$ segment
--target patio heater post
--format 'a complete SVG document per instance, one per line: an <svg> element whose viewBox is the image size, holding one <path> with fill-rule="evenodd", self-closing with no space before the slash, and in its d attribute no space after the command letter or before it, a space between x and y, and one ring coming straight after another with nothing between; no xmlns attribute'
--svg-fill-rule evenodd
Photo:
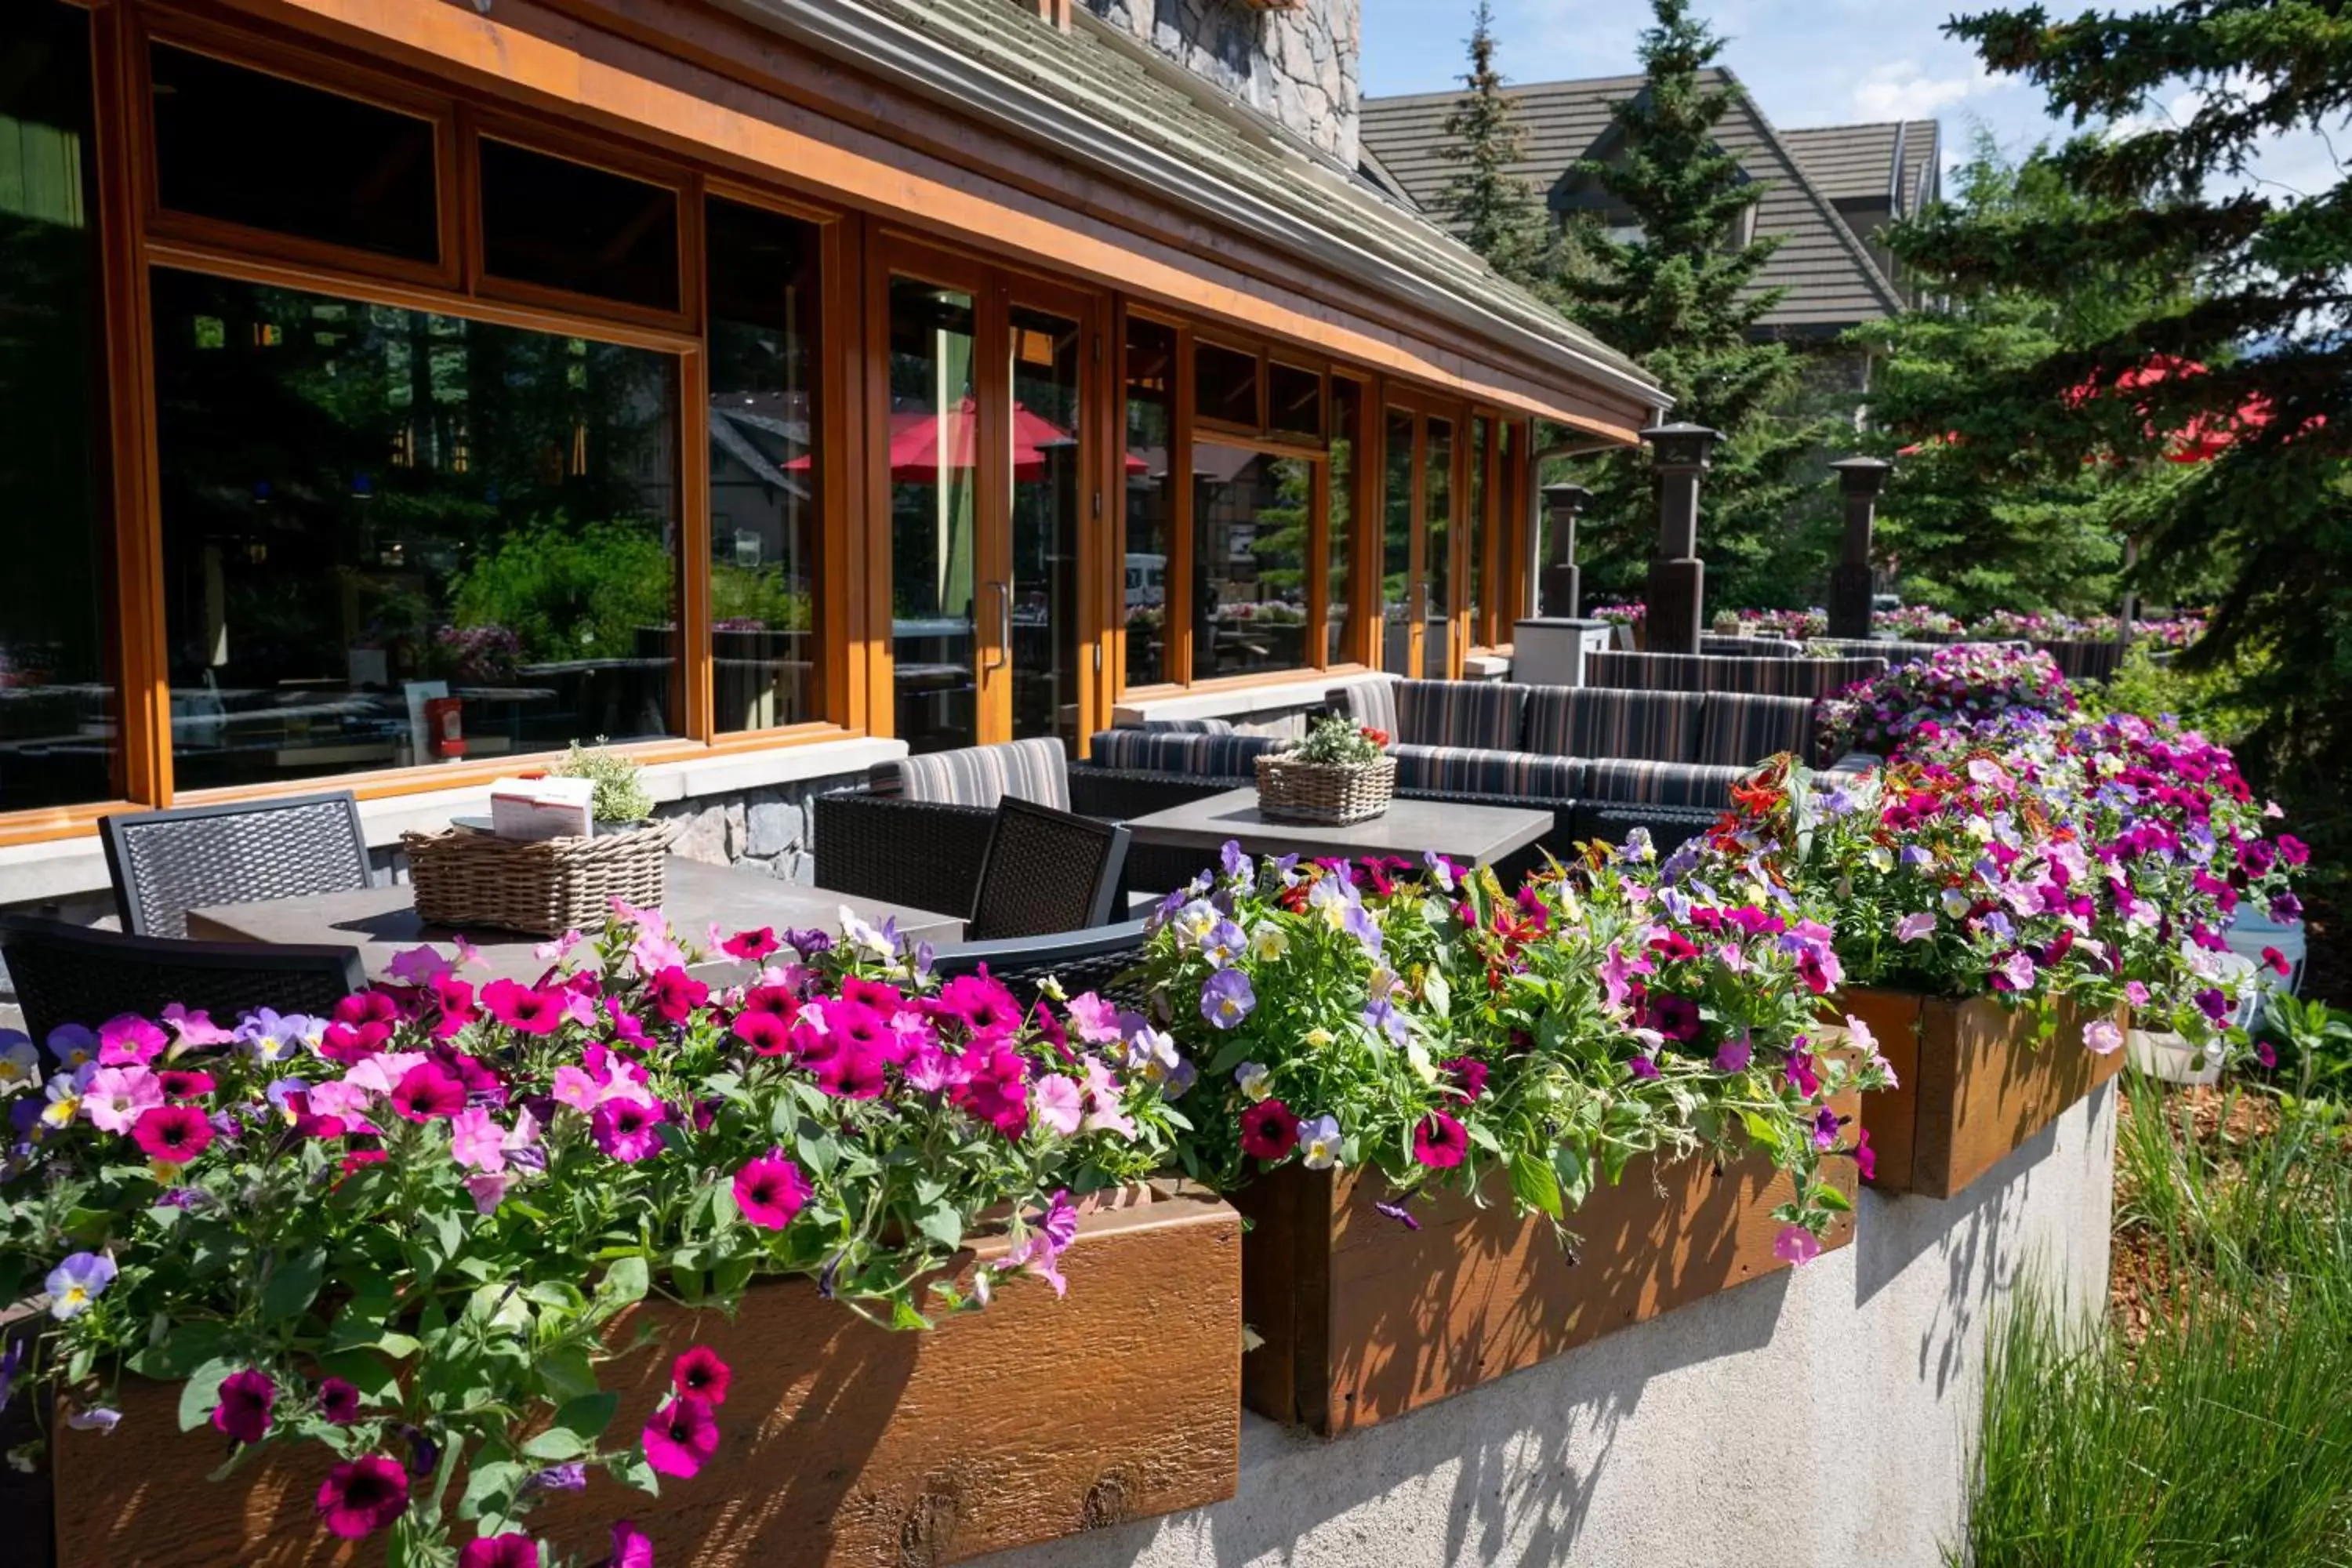
<svg viewBox="0 0 2352 1568"><path fill-rule="evenodd" d="M1872 635L1873 572L1870 561L1876 503L1892 468L1890 463L1875 458L1856 456L1828 465L1838 477L1843 501L1844 523L1843 552L1841 563L1833 570L1828 616L1828 635L1834 639L1868 639Z"/></svg>
<svg viewBox="0 0 2352 1568"><path fill-rule="evenodd" d="M1724 438L1720 432L1690 423L1644 428L1639 435L1653 449L1660 510L1658 550L1650 565L1647 594L1646 635L1648 651L1696 655L1704 625L1704 564L1696 553L1700 479L1709 469L1712 448Z"/></svg>
<svg viewBox="0 0 2352 1568"><path fill-rule="evenodd" d="M1580 615L1580 574L1577 563L1576 531L1578 517L1592 495L1589 489L1570 482L1546 486L1541 492L1549 521L1549 560L1543 570L1539 610L1543 616L1573 618Z"/></svg>

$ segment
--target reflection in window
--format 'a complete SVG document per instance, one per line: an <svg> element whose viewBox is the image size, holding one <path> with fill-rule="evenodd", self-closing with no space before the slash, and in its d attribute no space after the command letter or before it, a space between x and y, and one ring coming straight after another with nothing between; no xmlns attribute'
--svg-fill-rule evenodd
<svg viewBox="0 0 2352 1568"><path fill-rule="evenodd" d="M1132 317L1127 325L1126 377L1124 599L1126 634L1125 680L1132 688L1178 679L1178 672L1169 667L1166 651L1167 574L1171 552L1171 415L1178 339L1175 328Z"/></svg>
<svg viewBox="0 0 2352 1568"><path fill-rule="evenodd" d="M1192 654L1193 679L1312 667L1307 642L1306 570L1314 479L1312 461L1201 440L1193 447Z"/></svg>
<svg viewBox="0 0 2352 1568"><path fill-rule="evenodd" d="M1454 530L1453 462L1455 429L1450 420L1432 418L1426 422L1426 451L1424 479L1424 573L1427 584L1423 603L1426 625L1423 658L1423 673L1431 679L1444 678L1450 673L1451 658L1448 634L1452 606Z"/></svg>
<svg viewBox="0 0 2352 1568"><path fill-rule="evenodd" d="M8 591L0 595L0 811L116 798L116 617L111 614L100 444L101 397L94 372L100 359L88 15L69 7L16 5L0 16L0 556L5 557Z"/></svg>
<svg viewBox="0 0 2352 1568"><path fill-rule="evenodd" d="M1078 752L1080 721L1078 668L1082 389L1079 366L1081 334L1077 322L1038 311L1017 308L1010 312L1013 427L1010 632L1013 734L1022 739L1058 734L1071 756Z"/></svg>
<svg viewBox="0 0 2352 1568"><path fill-rule="evenodd" d="M898 735L918 752L971 745L978 741L975 536L974 306L971 296L909 279L893 278L889 292L889 454L892 537L893 629Z"/></svg>
<svg viewBox="0 0 2352 1568"><path fill-rule="evenodd" d="M1272 363L1268 372L1269 428L1273 433L1286 437L1319 439L1324 436L1322 399L1323 378L1318 371L1289 365L1277 361Z"/></svg>
<svg viewBox="0 0 2352 1568"><path fill-rule="evenodd" d="M456 700L467 757L550 751L576 739L635 740L675 733L677 366L665 353L159 268L152 274L163 538L175 782L188 789L394 767L451 755L430 703Z"/></svg>
<svg viewBox="0 0 2352 1568"><path fill-rule="evenodd" d="M159 201L165 209L425 263L438 259L436 131L427 120L159 43L152 47L156 177Z"/></svg>
<svg viewBox="0 0 2352 1568"><path fill-rule="evenodd" d="M710 372L711 606L716 729L730 733L798 723L822 717L821 648L817 612L820 527L816 355L818 230L802 220L714 198L708 204Z"/></svg>
<svg viewBox="0 0 2352 1568"><path fill-rule="evenodd" d="M679 224L676 191L486 137L479 143L484 268L489 276L667 310L679 307Z"/></svg>
<svg viewBox="0 0 2352 1568"><path fill-rule="evenodd" d="M1471 643L1481 644L1485 641L1480 608L1484 574L1485 522L1487 499L1487 459L1493 427L1488 419L1474 416L1469 463L1467 508L1464 521L1465 546L1465 605Z"/></svg>
<svg viewBox="0 0 2352 1568"><path fill-rule="evenodd" d="M1202 341L1194 345L1195 404L1197 417L1256 429L1261 422L1258 396L1259 360L1255 353Z"/></svg>
<svg viewBox="0 0 2352 1568"><path fill-rule="evenodd" d="M1412 521L1414 491L1415 421L1410 414L1392 410L1387 414L1384 451L1382 592L1383 617L1382 668L1392 673L1410 673Z"/></svg>
<svg viewBox="0 0 2352 1568"><path fill-rule="evenodd" d="M1332 386L1332 425L1328 526L1326 663L1340 663L1349 657L1349 630L1356 596L1356 512L1362 414L1362 388L1355 382L1335 377Z"/></svg>

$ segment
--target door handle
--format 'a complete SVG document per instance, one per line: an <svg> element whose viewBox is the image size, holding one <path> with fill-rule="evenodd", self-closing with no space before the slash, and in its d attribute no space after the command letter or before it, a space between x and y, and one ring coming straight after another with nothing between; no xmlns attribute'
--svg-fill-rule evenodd
<svg viewBox="0 0 2352 1568"><path fill-rule="evenodd" d="M1011 658L1012 626L1009 583L992 580L985 585L994 592L997 600L998 638L993 662L985 663L985 668L992 671L1004 668Z"/></svg>

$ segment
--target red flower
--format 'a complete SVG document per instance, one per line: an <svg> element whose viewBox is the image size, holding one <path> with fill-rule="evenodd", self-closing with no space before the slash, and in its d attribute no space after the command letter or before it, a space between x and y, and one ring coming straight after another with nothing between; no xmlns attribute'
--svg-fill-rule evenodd
<svg viewBox="0 0 2352 1568"><path fill-rule="evenodd" d="M840 986L840 997L843 1002L858 1004L873 1009L887 1018L905 1005L907 997L898 988L856 975L843 978Z"/></svg>
<svg viewBox="0 0 2352 1568"><path fill-rule="evenodd" d="M673 1385L677 1394L704 1400L715 1408L725 1404L731 1379L731 1369L716 1352L704 1346L694 1346L679 1355L673 1364Z"/></svg>
<svg viewBox="0 0 2352 1568"><path fill-rule="evenodd" d="M434 1030L436 1037L446 1038L480 1018L474 985L449 973L435 975L430 984L430 989L440 1010L440 1018Z"/></svg>
<svg viewBox="0 0 2352 1568"><path fill-rule="evenodd" d="M2292 965L2281 950L2272 946L2265 946L2262 951L2262 961L2278 976L2284 977L2290 973ZM167 1084L165 1093L172 1093Z"/></svg>
<svg viewBox="0 0 2352 1568"><path fill-rule="evenodd" d="M711 1405L700 1399L679 1394L659 1406L643 1430L642 1440L647 1463L656 1473L690 1479L717 1451L719 1430Z"/></svg>
<svg viewBox="0 0 2352 1568"><path fill-rule="evenodd" d="M323 1031L320 1050L321 1056L345 1066L351 1066L380 1051L391 1037L392 1026L368 1020L360 1024L331 1023Z"/></svg>
<svg viewBox="0 0 2352 1568"><path fill-rule="evenodd" d="M561 1026L564 1016L562 995L526 986L508 978L489 982L479 994L480 1004L501 1024L520 1033L535 1036L551 1035Z"/></svg>
<svg viewBox="0 0 2352 1568"><path fill-rule="evenodd" d="M758 963L778 951L782 944L771 928L761 928L755 931L740 931L721 942L721 949L729 955L743 962Z"/></svg>
<svg viewBox="0 0 2352 1568"><path fill-rule="evenodd" d="M408 1480L403 1467L386 1457L372 1455L334 1466L318 1492L315 1508L331 1533L344 1540L359 1540L387 1527L405 1510L408 1500Z"/></svg>
<svg viewBox="0 0 2352 1568"><path fill-rule="evenodd" d="M163 1105L144 1110L132 1125L132 1135L142 1151L153 1160L172 1164L184 1164L204 1152L215 1137L214 1131L203 1111L189 1105Z"/></svg>
<svg viewBox="0 0 2352 1568"><path fill-rule="evenodd" d="M437 1119L452 1118L466 1107L467 1090L464 1082L438 1063L427 1060L409 1068L394 1089L390 1099L395 1110L405 1119L420 1123Z"/></svg>
<svg viewBox="0 0 2352 1568"><path fill-rule="evenodd" d="M643 994L646 1004L665 1021L674 1024L682 1023L709 999L708 984L691 977L680 967L671 965L661 970L646 983Z"/></svg>
<svg viewBox="0 0 2352 1568"><path fill-rule="evenodd" d="M1270 1098L1249 1108L1240 1118L1242 1149L1245 1154L1270 1163L1286 1156L1297 1145L1300 1120L1281 1100Z"/></svg>
<svg viewBox="0 0 2352 1568"><path fill-rule="evenodd" d="M1433 1111L1418 1124L1413 1134L1413 1153L1417 1162L1426 1166L1442 1169L1458 1166L1466 1156L1468 1142L1466 1133L1461 1122L1444 1112Z"/></svg>
<svg viewBox="0 0 2352 1568"><path fill-rule="evenodd" d="M1480 1099L1485 1091L1490 1072L1488 1064L1469 1057L1461 1057L1445 1060L1442 1066L1454 1079L1457 1089L1465 1100L1474 1102Z"/></svg>
<svg viewBox="0 0 2352 1568"><path fill-rule="evenodd" d="M790 1044L791 1029L784 1018L773 1012L747 1009L735 1016L730 1032L761 1057L776 1057L783 1054Z"/></svg>

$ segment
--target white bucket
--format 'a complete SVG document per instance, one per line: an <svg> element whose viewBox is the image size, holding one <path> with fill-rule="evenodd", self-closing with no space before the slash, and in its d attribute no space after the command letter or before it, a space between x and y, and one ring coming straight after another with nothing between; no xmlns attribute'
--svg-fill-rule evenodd
<svg viewBox="0 0 2352 1568"><path fill-rule="evenodd" d="M2187 1087L2210 1086L2218 1082L2222 1070L2218 1052L2204 1052L2202 1067L2199 1065L2200 1052L2178 1033L2135 1030L2127 1031L2126 1046L2128 1063L2136 1071L2170 1084Z"/></svg>

